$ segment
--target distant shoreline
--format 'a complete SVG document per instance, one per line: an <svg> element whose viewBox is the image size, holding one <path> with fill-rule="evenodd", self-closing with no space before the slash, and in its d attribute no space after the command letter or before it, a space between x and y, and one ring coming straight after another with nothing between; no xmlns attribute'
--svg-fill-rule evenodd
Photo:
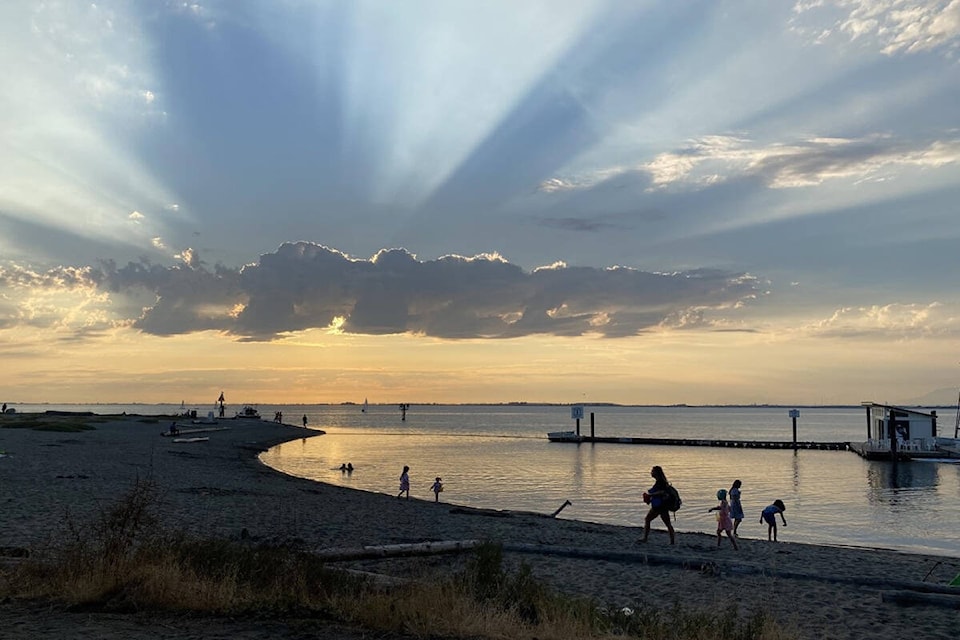
<svg viewBox="0 0 960 640"><path fill-rule="evenodd" d="M515 401L494 403L460 403L414 402L405 403L414 406L465 407L569 407L574 406L593 407L638 408L745 409L750 408L783 409L861 409L863 404L687 404L626 404L603 402L584 402L560 403ZM15 401L6 403L15 410L18 405L35 406L94 406L98 407L121 406L141 406L145 407L158 406L178 406L181 402L158 403L138 402L92 402L88 403L47 401L41 402L30 402ZM260 406L313 407L336 407L353 406L362 407L363 403L348 401L336 403L290 403L265 401L253 404ZM896 406L906 408L946 409L957 410L957 404L902 404L892 403ZM205 402L183 402L184 406L192 408L203 406L213 407L215 403ZM368 403L367 407L392 407L400 403L388 402ZM174 418L174 414L164 414Z"/></svg>

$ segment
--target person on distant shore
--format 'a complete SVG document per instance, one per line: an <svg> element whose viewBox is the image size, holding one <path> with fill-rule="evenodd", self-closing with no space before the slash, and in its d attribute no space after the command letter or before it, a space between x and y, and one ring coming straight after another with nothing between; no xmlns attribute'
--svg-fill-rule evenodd
<svg viewBox="0 0 960 640"><path fill-rule="evenodd" d="M777 541L777 525L776 516L779 514L785 528L787 523L783 514L785 510L785 506L781 499L777 499L769 506L762 510L760 522L766 522L768 525L768 541Z"/></svg>
<svg viewBox="0 0 960 640"><path fill-rule="evenodd" d="M741 489L742 483L740 479L736 479L733 483L728 493L729 497L730 515L733 521L733 531L734 535L738 535L738 528L744 517L741 500Z"/></svg>
<svg viewBox="0 0 960 640"><path fill-rule="evenodd" d="M409 499L410 482L409 479L409 466L404 465L402 473L400 475L399 492L397 496L399 498L405 494L407 499Z"/></svg>
<svg viewBox="0 0 960 640"><path fill-rule="evenodd" d="M443 491L443 486L442 482L441 477L437 476L435 480L430 489L435 493L435 502L439 502L439 493Z"/></svg>
<svg viewBox="0 0 960 640"><path fill-rule="evenodd" d="M302 418L303 427L306 428L307 428L308 420L307 416L304 414Z"/></svg>
<svg viewBox="0 0 960 640"><path fill-rule="evenodd" d="M719 505L708 510L708 512L713 511L718 511L717 518L717 547L720 547L722 539L722 533L726 532L735 550L738 550L737 542L733 532L734 525L731 516L729 503L727 501L727 492L724 488L717 491L716 497L719 501Z"/></svg>
<svg viewBox="0 0 960 640"><path fill-rule="evenodd" d="M643 538L639 542L647 543L652 521L659 516L666 526L670 539L670 545L675 544L675 535L666 501L669 484L664 472L660 466L654 466L651 470L651 475L655 480L655 484L643 496L644 502L650 504L650 509L645 517Z"/></svg>

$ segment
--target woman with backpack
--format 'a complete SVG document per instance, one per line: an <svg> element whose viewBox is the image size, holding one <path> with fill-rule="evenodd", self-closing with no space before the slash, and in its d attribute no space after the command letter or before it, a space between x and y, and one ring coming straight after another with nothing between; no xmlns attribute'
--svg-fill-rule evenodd
<svg viewBox="0 0 960 640"><path fill-rule="evenodd" d="M651 475L656 482L643 496L644 502L649 504L650 508L645 518L643 538L639 542L646 543L650 532L651 522L659 516L666 526L670 539L670 544L675 545L675 533L670 519L668 499L670 486L665 474L660 466L654 466L651 470Z"/></svg>

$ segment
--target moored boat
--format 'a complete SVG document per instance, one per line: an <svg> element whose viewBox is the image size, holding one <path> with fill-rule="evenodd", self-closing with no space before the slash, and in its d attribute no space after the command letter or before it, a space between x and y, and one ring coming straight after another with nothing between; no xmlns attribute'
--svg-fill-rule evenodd
<svg viewBox="0 0 960 640"><path fill-rule="evenodd" d="M557 432L548 432L547 436L550 442L580 442L582 437L574 431L559 431Z"/></svg>

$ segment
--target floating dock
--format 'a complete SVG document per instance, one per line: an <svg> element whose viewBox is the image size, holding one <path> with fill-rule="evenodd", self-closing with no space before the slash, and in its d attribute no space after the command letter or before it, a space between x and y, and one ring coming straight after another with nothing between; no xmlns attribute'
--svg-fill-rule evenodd
<svg viewBox="0 0 960 640"><path fill-rule="evenodd" d="M825 442L799 441L795 443L791 441L735 440L717 439L693 439L671 438L631 437L612 437L578 436L574 433L566 432L561 437L558 432L557 437L550 437L551 442L596 443L676 446L694 446L791 450L795 449L814 450L846 451L851 450L851 444L847 442Z"/></svg>
<svg viewBox="0 0 960 640"><path fill-rule="evenodd" d="M897 460L912 460L919 459L953 461L960 460L960 447L945 445L935 445L930 449L919 449L915 447L904 447L897 452ZM877 448L869 442L851 444L851 450L867 460L891 460L891 453L889 448Z"/></svg>

